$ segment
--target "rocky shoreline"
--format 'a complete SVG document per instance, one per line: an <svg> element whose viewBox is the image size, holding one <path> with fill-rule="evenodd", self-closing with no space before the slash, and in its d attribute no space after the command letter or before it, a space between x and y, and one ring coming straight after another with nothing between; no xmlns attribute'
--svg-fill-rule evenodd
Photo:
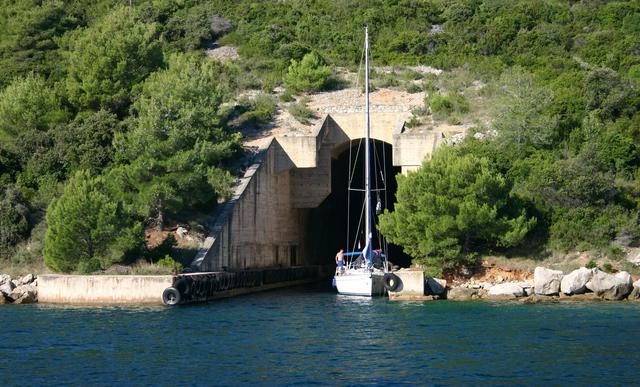
<svg viewBox="0 0 640 387"><path fill-rule="evenodd" d="M619 301L624 300L640 302L640 279L634 282L629 272L621 271L614 274L607 273L597 268L590 269L583 267L566 274L561 271L548 269L543 267L535 267L532 280L512 281L506 281L500 277L491 281L477 280L472 278L456 286L447 287L445 280L434 281L429 279L426 284L430 294L434 295L434 298L458 301L479 300L515 300L525 303L538 303L568 301ZM38 302L37 275L29 274L14 280L7 274L0 274L0 304L26 304Z"/></svg>
<svg viewBox="0 0 640 387"><path fill-rule="evenodd" d="M25 304L36 303L38 299L37 284L37 276L33 274L28 274L17 279L12 279L9 275L1 274L0 277L0 304L6 304L10 303L17 304Z"/></svg>
<svg viewBox="0 0 640 387"><path fill-rule="evenodd" d="M590 269L583 267L566 274L558 270L553 270L536 266L532 281L507 282L503 281L477 281L473 278L466 282L446 290L446 298L450 300L475 300L479 299L496 300L519 300L524 303L556 302L561 301L600 301L604 300L617 301L621 300L640 301L640 279L634 282L629 272L621 271L614 274L607 273L597 268Z"/></svg>

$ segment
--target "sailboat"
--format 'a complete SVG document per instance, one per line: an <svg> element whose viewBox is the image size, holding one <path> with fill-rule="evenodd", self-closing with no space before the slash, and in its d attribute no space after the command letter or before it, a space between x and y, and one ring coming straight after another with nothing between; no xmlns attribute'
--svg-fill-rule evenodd
<svg viewBox="0 0 640 387"><path fill-rule="evenodd" d="M372 238L373 214L371 203L372 195L372 187L370 143L370 118L369 95L369 50L368 29L365 25L365 46L364 50L365 66L365 133L364 178L365 182L364 193L364 216L365 220L364 237L365 241L363 250L343 253L346 266L342 269L338 269L334 277L334 284L340 294L363 296L383 296L386 290L396 290L398 277L391 273L390 266L384 253L380 250L374 250ZM380 202L376 205L380 207Z"/></svg>

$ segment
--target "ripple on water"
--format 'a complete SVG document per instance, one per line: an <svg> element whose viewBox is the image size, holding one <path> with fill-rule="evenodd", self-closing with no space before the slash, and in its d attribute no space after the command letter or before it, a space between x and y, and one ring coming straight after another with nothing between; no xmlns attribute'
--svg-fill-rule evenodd
<svg viewBox="0 0 640 387"><path fill-rule="evenodd" d="M390 302L386 300L342 296L316 288L299 288L252 295L187 307L100 307L4 306L0 308L0 350L0 383L7 386L22 384L26 380L35 385L165 385L169 386L266 384L271 385L453 384L628 384L638 381L635 367L640 357L635 349L640 343L640 334L636 328L640 320L640 305L629 303L588 303L541 305L522 305L514 303L450 302Z"/></svg>

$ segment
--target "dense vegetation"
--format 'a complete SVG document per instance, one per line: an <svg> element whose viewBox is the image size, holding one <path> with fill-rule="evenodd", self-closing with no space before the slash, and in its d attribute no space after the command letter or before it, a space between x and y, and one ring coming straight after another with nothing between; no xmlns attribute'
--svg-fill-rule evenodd
<svg viewBox="0 0 640 387"><path fill-rule="evenodd" d="M382 230L418 260L447 270L470 264L477 254L490 250L537 246L559 250L596 249L614 255L639 240L640 180L640 6L636 1L476 0L333 0L252 1L248 0L138 0L129 8L126 1L1 0L0 17L0 259L24 265L36 261L44 254L48 267L59 271L90 271L146 253L142 225L162 227L167 219L185 210L210 209L228 193L233 171L229 167L240 151L237 129L243 122L254 126L269 120L276 105L269 96L226 104L245 89L259 89L268 94L279 84L298 94L332 86L330 68L337 66L356 67L361 59L362 24L370 24L374 63L397 65L426 64L448 70L465 67L474 79L483 82L492 107L490 125L478 124L475 130L491 134L482 141L470 137L455 149L444 149L418 171L400 179L397 212L383 216ZM408 91L428 90L425 110L454 123L470 110L461 87L443 87L427 77ZM216 40L239 47L241 61L223 65L204 56L203 49ZM293 108L302 121L308 115L303 104Z"/></svg>

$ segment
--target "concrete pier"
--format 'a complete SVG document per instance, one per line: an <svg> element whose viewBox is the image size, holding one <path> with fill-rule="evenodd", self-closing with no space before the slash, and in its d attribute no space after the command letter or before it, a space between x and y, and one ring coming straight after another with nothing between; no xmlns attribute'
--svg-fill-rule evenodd
<svg viewBox="0 0 640 387"><path fill-rule="evenodd" d="M38 275L38 303L82 304L162 304L162 294L165 289L172 285L172 276L166 275L148 276L131 275Z"/></svg>

